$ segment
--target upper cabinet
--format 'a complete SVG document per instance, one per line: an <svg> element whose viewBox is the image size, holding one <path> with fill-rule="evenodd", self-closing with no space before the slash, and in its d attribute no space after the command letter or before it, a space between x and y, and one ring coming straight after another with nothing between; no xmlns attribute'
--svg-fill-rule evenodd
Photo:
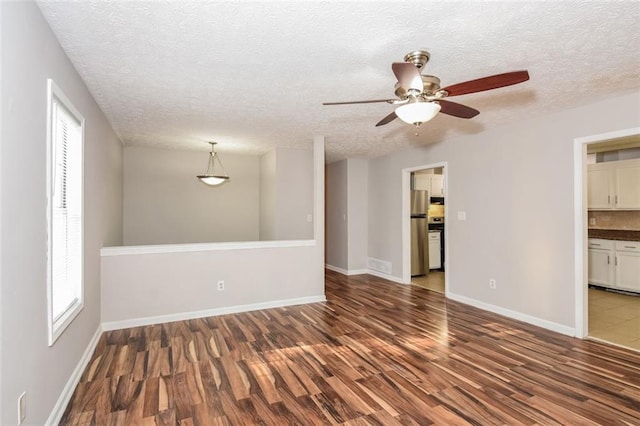
<svg viewBox="0 0 640 426"><path fill-rule="evenodd" d="M444 197L444 175L434 174L416 173L414 176L414 189L419 190L427 190L430 197Z"/></svg>
<svg viewBox="0 0 640 426"><path fill-rule="evenodd" d="M588 197L588 209L595 210L640 210L640 159L631 159L633 160L616 161L592 164L589 164L587 169L588 179L587 185Z"/></svg>
<svg viewBox="0 0 640 426"><path fill-rule="evenodd" d="M437 175L433 174L435 175L431 175L430 188L430 196L437 197L444 197L444 175Z"/></svg>

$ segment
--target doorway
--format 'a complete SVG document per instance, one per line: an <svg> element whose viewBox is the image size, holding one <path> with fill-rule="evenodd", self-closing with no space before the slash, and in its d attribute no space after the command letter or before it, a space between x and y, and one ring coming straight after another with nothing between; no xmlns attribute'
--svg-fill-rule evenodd
<svg viewBox="0 0 640 426"><path fill-rule="evenodd" d="M616 222L627 217L640 217L640 212L594 207L595 189L598 182L594 177L601 166L608 167L605 163L628 157L631 150L631 158L640 158L633 150L634 145L640 147L640 127L626 130L574 139L574 153L575 233L576 237L575 252L576 336L583 338L588 337L640 350L640 333L636 326L627 326L635 321L640 321L640 296L621 293L614 282L617 273L617 257L609 253L605 253L607 244L616 244L615 240L609 241L607 236L619 226ZM609 277L603 276L599 262L610 271ZM589 191L592 198L592 210L588 209ZM617 153L625 151L626 156L619 158ZM636 312L637 318L628 317L632 312Z"/></svg>
<svg viewBox="0 0 640 426"><path fill-rule="evenodd" d="M447 294L448 263L447 248L447 229L446 225L447 215L447 166L444 162L403 169L402 205L403 253L403 283L415 285L437 292Z"/></svg>

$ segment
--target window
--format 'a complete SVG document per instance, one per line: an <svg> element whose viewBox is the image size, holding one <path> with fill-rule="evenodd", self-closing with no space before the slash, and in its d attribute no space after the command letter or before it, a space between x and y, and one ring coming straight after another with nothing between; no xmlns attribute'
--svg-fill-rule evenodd
<svg viewBox="0 0 640 426"><path fill-rule="evenodd" d="M83 308L83 165L84 119L52 80L48 80L48 147L47 151L48 241L48 305L49 345L51 346Z"/></svg>

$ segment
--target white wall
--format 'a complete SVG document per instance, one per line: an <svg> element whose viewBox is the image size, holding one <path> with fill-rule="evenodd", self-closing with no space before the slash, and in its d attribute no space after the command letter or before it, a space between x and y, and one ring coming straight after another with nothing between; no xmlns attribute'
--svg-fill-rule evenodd
<svg viewBox="0 0 640 426"><path fill-rule="evenodd" d="M342 161L330 163L326 167L326 249L325 251L326 261L329 266L343 270L348 270L348 235L347 212L348 207L347 196L348 191L347 178L347 159Z"/></svg>
<svg viewBox="0 0 640 426"><path fill-rule="evenodd" d="M207 311L237 306L287 303L293 300L323 300L324 293L324 140L317 137L314 149L314 163L312 169L314 184L313 214L319 219L314 228L315 240L291 242L257 242L251 243L194 245L187 247L175 246L140 248L118 248L104 249L102 259L102 321L108 323L108 328L118 328L134 324L161 322L173 319L205 315ZM217 291L217 280L225 280L225 291Z"/></svg>
<svg viewBox="0 0 640 426"><path fill-rule="evenodd" d="M1 362L2 380L0 386L2 406L0 425L17 424L17 398L23 391L27 392L27 424L44 424L68 380L100 324L100 248L105 244L120 244L122 235L122 145L63 52L34 2L0 2L2 51L2 93L1 215L2 291L0 311L2 329ZM86 119L85 146L85 206L84 273L85 295L84 309L52 347L47 346L47 313L46 268L47 264L46 175L46 146L47 78L52 78Z"/></svg>
<svg viewBox="0 0 640 426"><path fill-rule="evenodd" d="M309 239L313 237L313 149L307 149L277 148L260 157L260 240L286 240ZM307 215L312 215L312 221L307 220Z"/></svg>
<svg viewBox="0 0 640 426"><path fill-rule="evenodd" d="M369 187L374 188L369 197L368 256L392 262L392 275L401 279L402 272L401 205L402 169L432 163L448 161L448 246L449 290L452 294L520 313L566 327L574 327L574 258L573 169L573 139L578 137L634 127L640 123L640 93L632 93L549 115L426 146L406 149L369 161ZM488 287L489 278L497 279L497 289L491 292ZM458 211L466 211L467 221L455 220Z"/></svg>
<svg viewBox="0 0 640 426"><path fill-rule="evenodd" d="M130 246L135 245L238 241L254 241L259 239L259 156L220 154L226 171L231 178L228 182L216 187L211 187L199 182L195 176L205 172L208 160L208 153L203 151L187 151L138 147L125 147L124 155L124 244Z"/></svg>

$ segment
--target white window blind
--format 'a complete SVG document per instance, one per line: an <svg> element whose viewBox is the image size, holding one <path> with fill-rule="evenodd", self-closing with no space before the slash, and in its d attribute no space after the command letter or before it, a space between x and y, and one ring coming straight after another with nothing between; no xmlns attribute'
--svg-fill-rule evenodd
<svg viewBox="0 0 640 426"><path fill-rule="evenodd" d="M83 118L76 113L72 113L73 108L59 91L52 82L50 96L49 199L49 303L50 343L51 345L82 308L83 300L83 162Z"/></svg>

